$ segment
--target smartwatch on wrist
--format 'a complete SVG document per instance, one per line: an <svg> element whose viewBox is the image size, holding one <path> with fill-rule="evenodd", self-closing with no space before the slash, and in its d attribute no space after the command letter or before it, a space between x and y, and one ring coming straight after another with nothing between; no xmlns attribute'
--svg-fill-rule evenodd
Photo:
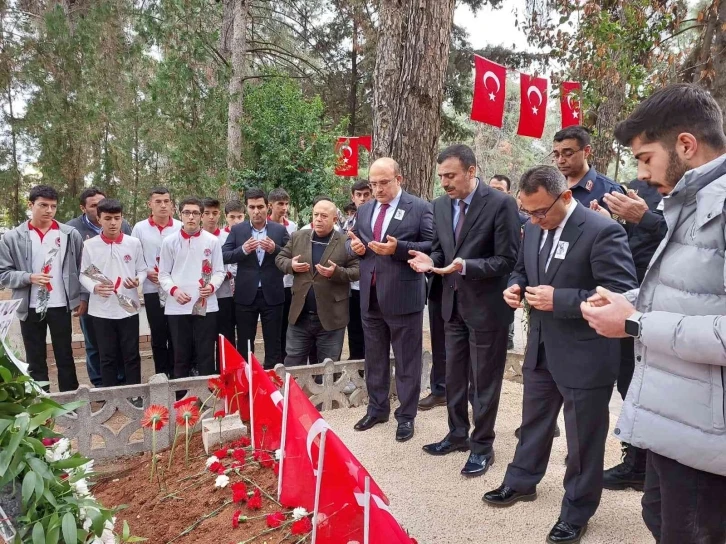
<svg viewBox="0 0 726 544"><path fill-rule="evenodd" d="M625 333L630 336L634 338L641 338L641 319L643 314L640 312L636 312L625 320Z"/></svg>

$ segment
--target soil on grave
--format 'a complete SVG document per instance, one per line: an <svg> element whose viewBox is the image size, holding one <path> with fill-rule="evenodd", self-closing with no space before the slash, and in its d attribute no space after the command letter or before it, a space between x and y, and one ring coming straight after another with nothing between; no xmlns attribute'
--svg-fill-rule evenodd
<svg viewBox="0 0 726 544"><path fill-rule="evenodd" d="M109 508L125 505L117 514L116 530L121 531L124 519L128 522L132 535L147 538L148 544L163 544L171 542L182 544L215 544L244 541L267 530L265 515L278 511L286 511L263 494L262 510L251 510L244 504L223 504L233 498L230 486L221 489L214 486L217 475L205 470L205 462L208 456L204 453L200 438L197 434L190 442L189 467L185 467L183 435L177 444L171 468L167 470L170 449L161 451L157 466L160 472L159 481L150 482L151 454L147 453L115 460L111 463L96 465L95 470L100 474L92 491L101 504ZM241 475L252 481L271 497L277 497L277 478L272 469L262 468L251 462L251 454L248 450L247 461ZM253 542L263 544L295 543L300 537L291 537L289 526L264 535ZM232 517L236 510L249 517L262 516L233 528ZM216 515L203 521L187 535L180 536L188 527L217 509L221 509ZM233 472L229 472L230 484L244 480ZM230 466L233 461L229 456L223 464ZM246 482L248 490L254 490L253 486Z"/></svg>

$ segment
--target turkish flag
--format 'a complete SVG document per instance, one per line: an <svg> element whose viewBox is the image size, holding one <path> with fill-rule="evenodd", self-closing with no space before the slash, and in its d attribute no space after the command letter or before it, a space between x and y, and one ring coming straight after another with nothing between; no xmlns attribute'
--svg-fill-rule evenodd
<svg viewBox="0 0 726 544"><path fill-rule="evenodd" d="M581 102L579 97L582 85L578 82L567 81L562 83L560 99L562 119L562 128L581 124Z"/></svg>
<svg viewBox="0 0 726 544"><path fill-rule="evenodd" d="M366 470L348 449L342 441L331 429L326 434L320 496L319 501L317 539L317 544L343 544L364 541L365 477L370 478L370 493L385 507L389 501ZM388 533L372 533L371 542L399 542L388 538Z"/></svg>
<svg viewBox="0 0 726 544"><path fill-rule="evenodd" d="M520 106L520 115L517 133L522 136L527 136L535 138L541 138L543 133L546 119L546 115L548 95L548 80L545 78L537 78L524 74L520 74L521 99Z"/></svg>
<svg viewBox="0 0 726 544"><path fill-rule="evenodd" d="M358 164L359 160L358 145L358 137L339 137L336 146L336 153L337 161L335 170L335 174L339 176L350 177L358 176Z"/></svg>
<svg viewBox="0 0 726 544"><path fill-rule="evenodd" d="M367 151L371 152L372 150L372 136L370 135L366 135L358 137L358 143L359 145L364 147Z"/></svg>
<svg viewBox="0 0 726 544"><path fill-rule="evenodd" d="M249 385L246 374L247 368L247 363L235 348L223 335L219 335L220 371L220 377L224 385L225 409L228 414L239 412L240 418L244 421L249 421Z"/></svg>
<svg viewBox="0 0 726 544"><path fill-rule="evenodd" d="M314 508L315 489L320 439L320 435L324 429L329 429L328 425L294 379L290 379L287 394L288 411L285 444L279 477L282 481L280 497L280 501L285 507L293 508L301 506L312 512Z"/></svg>
<svg viewBox="0 0 726 544"><path fill-rule="evenodd" d="M282 395L258 361L253 352L250 363L252 370L251 390L254 415L253 427L254 431L254 449L269 450L275 450L280 448L282 432L282 417L283 399Z"/></svg>
<svg viewBox="0 0 726 544"><path fill-rule="evenodd" d="M475 55L475 77L473 101L472 106L471 119L502 128L504 112L506 93L506 68L485 58Z"/></svg>
<svg viewBox="0 0 726 544"><path fill-rule="evenodd" d="M384 542L387 544L413 544L414 540L408 535L395 518L390 510L382 499L374 493L371 488L369 527L370 542Z"/></svg>

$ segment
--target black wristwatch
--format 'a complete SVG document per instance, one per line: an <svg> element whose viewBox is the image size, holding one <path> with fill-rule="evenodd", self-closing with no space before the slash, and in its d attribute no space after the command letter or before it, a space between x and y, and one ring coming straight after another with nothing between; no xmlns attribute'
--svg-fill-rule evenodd
<svg viewBox="0 0 726 544"><path fill-rule="evenodd" d="M636 312L625 320L625 330L626 334L634 338L640 338L641 334L641 319L643 314L640 312Z"/></svg>

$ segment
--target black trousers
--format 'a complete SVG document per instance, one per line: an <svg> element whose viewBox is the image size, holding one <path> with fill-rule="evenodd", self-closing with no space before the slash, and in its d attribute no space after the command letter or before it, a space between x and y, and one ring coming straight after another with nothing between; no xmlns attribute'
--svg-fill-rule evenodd
<svg viewBox="0 0 726 544"><path fill-rule="evenodd" d="M21 331L30 375L35 381L49 382L47 358L46 339L47 329L50 329L51 340L58 373L59 391L72 391L78 389L78 384L72 348L72 333L71 314L65 306L58 308L48 308L43 321L33 308L29 308L27 319L20 322ZM49 385L45 388L49 391Z"/></svg>
<svg viewBox="0 0 726 544"><path fill-rule="evenodd" d="M495 434L494 429L498 408L506 360L508 331L506 327L488 331L475 330L466 323L459 312L459 305L457 300L451 320L446 323L446 392L449 428L448 440L454 443L463 443L469 438L471 453L488 455L492 452ZM471 400L473 411L473 429L469 437L470 425L468 414L469 399Z"/></svg>
<svg viewBox="0 0 726 544"><path fill-rule="evenodd" d="M544 476L549 461L558 414L563 404L568 453L564 482L565 494L561 506L560 519L575 525L584 525L596 513L602 494L604 453L609 424L609 403L612 392L612 385L593 389L576 389L558 385L549 371L544 345L540 344L536 368L523 367L524 389L523 410L520 438L513 460L508 466L504 481L505 485L524 493L535 489Z"/></svg>
<svg viewBox="0 0 726 544"><path fill-rule="evenodd" d="M421 385L423 311L401 315L388 315L381 312L376 293L376 289L372 286L368 311L362 313L362 321L366 337L365 376L369 397L368 414L375 417L388 417L390 410L390 349L392 345L395 359L395 374L397 393L400 403L394 414L399 423L413 421L416 417Z"/></svg>
<svg viewBox="0 0 726 544"><path fill-rule="evenodd" d="M218 334L222 335L234 346L236 346L236 320L234 299L230 297L216 299L218 300L219 310L217 314L217 324Z"/></svg>
<svg viewBox="0 0 726 544"><path fill-rule="evenodd" d="M365 342L361 315L360 298L360 290L352 289L349 301L349 323L347 328L348 336L349 360L363 360L365 357Z"/></svg>
<svg viewBox="0 0 726 544"><path fill-rule="evenodd" d="M288 326L288 320L290 308L292 300L292 289L289 287L285 287L285 300L283 306L283 312L281 326L281 356L284 362L287 356L286 345L286 341Z"/></svg>
<svg viewBox="0 0 726 544"><path fill-rule="evenodd" d="M98 338L103 340L98 344L102 385L108 387L117 385L118 363L119 356L122 361L127 385L141 383L141 360L139 350L139 314L120 319L107 319L93 316L93 324Z"/></svg>
<svg viewBox="0 0 726 544"><path fill-rule="evenodd" d="M312 364L323 362L327 357L335 361L339 361L341 355L345 333L345 328L328 331L324 329L317 314L302 312L295 324L290 324L287 330L287 343L288 349L285 361L285 366L297 366L306 364L309 360L312 347L316 346L316 359L312 360Z"/></svg>
<svg viewBox="0 0 726 544"><path fill-rule="evenodd" d="M200 376L210 375L214 373L215 365L215 345L217 338L217 312L210 312L205 316L181 315L167 315L172 339L174 346L174 378L189 377L193 359L196 363L196 367Z"/></svg>
<svg viewBox="0 0 726 544"><path fill-rule="evenodd" d="M643 516L646 525L658 544L726 544L726 477L702 471L683 465L672 459L647 451L647 461L646 478L642 500Z"/></svg>
<svg viewBox="0 0 726 544"><path fill-rule="evenodd" d="M149 294L144 294L145 307L150 330L152 353L154 361L155 373L159 374L163 373L171 378L174 374L174 356L173 343L168 320L160 303L159 296L156 292Z"/></svg>
<svg viewBox="0 0 726 544"><path fill-rule="evenodd" d="M446 395L446 342L445 323L442 316L442 310L441 293L431 296L428 300L428 311L432 352L432 367L430 377L430 384L431 394L437 396L442 397Z"/></svg>
<svg viewBox="0 0 726 544"><path fill-rule="evenodd" d="M278 364L282 364L281 333L284 304L267 305L261 287L257 292L253 305L247 305L235 304L237 326L238 350L245 357L249 341L252 350L254 353L255 340L257 329L258 317L261 321L265 351L264 369L272 369Z"/></svg>

